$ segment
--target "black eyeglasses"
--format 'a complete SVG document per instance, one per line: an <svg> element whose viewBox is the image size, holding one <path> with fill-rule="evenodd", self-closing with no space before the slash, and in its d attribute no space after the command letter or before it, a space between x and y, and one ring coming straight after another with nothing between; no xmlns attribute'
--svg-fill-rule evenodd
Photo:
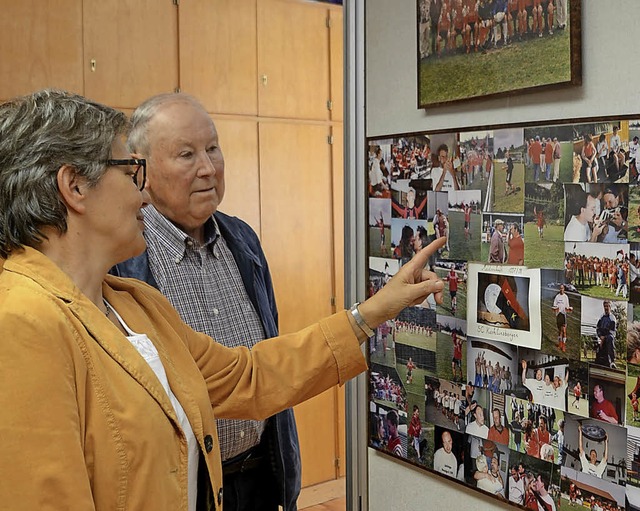
<svg viewBox="0 0 640 511"><path fill-rule="evenodd" d="M130 159L111 159L106 161L107 166L130 166L134 167L134 171L132 175L133 182L135 183L139 190L143 191L146 180L146 159L136 158ZM142 171L141 176L140 175L140 171Z"/></svg>

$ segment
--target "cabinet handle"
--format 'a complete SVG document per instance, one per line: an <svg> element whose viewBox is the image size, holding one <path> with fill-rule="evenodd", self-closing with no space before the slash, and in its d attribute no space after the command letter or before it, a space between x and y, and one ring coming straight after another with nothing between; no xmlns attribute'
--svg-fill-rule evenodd
<svg viewBox="0 0 640 511"><path fill-rule="evenodd" d="M261 79L263 86L266 86L268 80L267 75L263 74L261 77Z"/></svg>
<svg viewBox="0 0 640 511"><path fill-rule="evenodd" d="M95 72L96 70L96 59L91 59L90 62L90 66L91 72Z"/></svg>

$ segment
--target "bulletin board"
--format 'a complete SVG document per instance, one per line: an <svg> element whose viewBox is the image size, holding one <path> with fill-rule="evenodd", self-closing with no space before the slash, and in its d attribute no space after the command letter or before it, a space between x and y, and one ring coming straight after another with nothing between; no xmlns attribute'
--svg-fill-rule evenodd
<svg viewBox="0 0 640 511"><path fill-rule="evenodd" d="M582 119L369 137L366 142L367 196L368 296L373 295L419 250L433 240L445 236L446 244L428 264L446 282L442 304L431 298L379 326L369 344L369 447L444 478L444 484L461 484L514 505L531 508L553 504L558 509L580 506L607 509L626 509L627 493L639 491L640 435L640 308L640 192L636 156L640 143L640 116Z"/></svg>

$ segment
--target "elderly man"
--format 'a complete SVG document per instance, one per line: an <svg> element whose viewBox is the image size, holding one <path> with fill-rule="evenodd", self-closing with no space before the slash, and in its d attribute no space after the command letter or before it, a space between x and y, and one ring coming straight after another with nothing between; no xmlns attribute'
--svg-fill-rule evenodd
<svg viewBox="0 0 640 511"><path fill-rule="evenodd" d="M502 233L504 228L504 222L500 219L496 219L494 223L495 229L491 237L488 263L503 263L505 260L505 255L504 242L502 237Z"/></svg>
<svg viewBox="0 0 640 511"><path fill-rule="evenodd" d="M278 317L269 269L257 236L245 222L217 211L224 196L224 161L214 123L198 101L185 94L162 94L148 99L134 111L128 145L132 152L148 160L147 190L153 202L144 211L146 253L117 266L113 273L143 280L162 291L190 326L227 345L238 345L239 341L250 348L260 340L278 335ZM293 412L289 409L265 421L220 420L217 424L223 464L224 507L227 511L277 510L280 503L286 511L295 510L300 487L300 462L298 441Z"/></svg>

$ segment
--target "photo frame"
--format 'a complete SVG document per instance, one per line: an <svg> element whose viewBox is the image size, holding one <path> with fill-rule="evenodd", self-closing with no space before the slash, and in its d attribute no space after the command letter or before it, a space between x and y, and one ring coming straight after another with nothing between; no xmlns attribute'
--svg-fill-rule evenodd
<svg viewBox="0 0 640 511"><path fill-rule="evenodd" d="M494 3L463 0L417 0L417 108L425 108L465 101L526 93L582 84L581 38L581 0L572 0L543 2L537 6L511 0L504 0L495 14Z"/></svg>

